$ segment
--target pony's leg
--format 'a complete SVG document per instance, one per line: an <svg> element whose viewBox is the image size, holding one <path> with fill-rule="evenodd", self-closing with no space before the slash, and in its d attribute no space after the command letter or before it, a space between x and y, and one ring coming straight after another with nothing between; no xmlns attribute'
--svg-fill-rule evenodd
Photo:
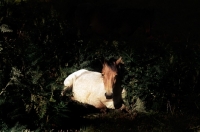
<svg viewBox="0 0 200 132"><path fill-rule="evenodd" d="M126 107L123 103L122 106L118 109L122 110L126 110Z"/></svg>
<svg viewBox="0 0 200 132"><path fill-rule="evenodd" d="M131 113L127 107L123 104L122 105L118 110L119 110L124 113Z"/></svg>
<svg viewBox="0 0 200 132"><path fill-rule="evenodd" d="M111 99L112 100L108 100L104 102L102 102L107 108L111 109L115 109L113 100Z"/></svg>

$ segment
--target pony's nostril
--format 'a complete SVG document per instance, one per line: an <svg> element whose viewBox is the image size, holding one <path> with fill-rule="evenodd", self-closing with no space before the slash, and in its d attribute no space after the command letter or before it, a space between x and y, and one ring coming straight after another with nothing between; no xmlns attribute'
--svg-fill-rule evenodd
<svg viewBox="0 0 200 132"><path fill-rule="evenodd" d="M108 95L106 94L108 93L105 93L106 99L112 99L113 97L113 93L112 93Z"/></svg>

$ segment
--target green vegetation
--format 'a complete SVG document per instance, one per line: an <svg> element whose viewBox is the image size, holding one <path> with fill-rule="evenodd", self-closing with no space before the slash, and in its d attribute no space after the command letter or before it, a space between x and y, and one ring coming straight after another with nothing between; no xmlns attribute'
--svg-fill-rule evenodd
<svg viewBox="0 0 200 132"><path fill-rule="evenodd" d="M101 132L122 131L135 131L141 132L146 131L165 132L174 131L178 132L189 131L194 132L200 130L200 115L199 111L200 107L200 79L199 75L200 63L200 47L199 34L192 30L189 32L185 31L177 35L174 30L168 31L168 27L160 26L161 19L158 14L155 19L158 27L155 26L151 35L147 37L145 33L145 26L139 26L131 36L118 38L110 36L105 38L97 34L93 34L86 30L81 30L82 27L77 26L75 22L75 15L79 7L80 1L76 1L77 3L70 2L69 0L56 2L36 2L31 1L12 2L8 3L0 2L0 71L0 131L23 131L25 128L36 131L41 131L55 129L78 129L85 132L97 131ZM101 71L101 58L119 57L120 55L123 59L125 68L125 72L122 86L127 90L125 103L130 113L125 113L117 111L111 111L107 113L101 113L93 114L96 110L84 104L70 101L67 96L65 100L60 98L60 92L63 87L63 81L69 74L79 69L84 68L97 71Z"/></svg>

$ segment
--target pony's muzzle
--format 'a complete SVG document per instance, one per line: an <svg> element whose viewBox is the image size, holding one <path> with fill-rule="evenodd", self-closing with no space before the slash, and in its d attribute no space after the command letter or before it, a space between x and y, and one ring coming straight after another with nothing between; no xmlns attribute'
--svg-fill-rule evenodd
<svg viewBox="0 0 200 132"><path fill-rule="evenodd" d="M112 99L113 97L113 93L109 94L109 95L106 93L105 92L106 99Z"/></svg>

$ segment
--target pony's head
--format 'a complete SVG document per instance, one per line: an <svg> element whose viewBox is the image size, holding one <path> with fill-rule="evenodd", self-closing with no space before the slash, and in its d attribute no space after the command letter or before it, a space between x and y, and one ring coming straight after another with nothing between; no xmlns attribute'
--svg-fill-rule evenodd
<svg viewBox="0 0 200 132"><path fill-rule="evenodd" d="M120 58L115 61L116 60L110 59L109 61L105 61L103 65L102 72L102 74L104 85L106 91L105 95L107 100L108 99L112 99L113 97L113 88L115 88L115 86L118 80L118 76L120 64L124 64L123 63L121 56Z"/></svg>

